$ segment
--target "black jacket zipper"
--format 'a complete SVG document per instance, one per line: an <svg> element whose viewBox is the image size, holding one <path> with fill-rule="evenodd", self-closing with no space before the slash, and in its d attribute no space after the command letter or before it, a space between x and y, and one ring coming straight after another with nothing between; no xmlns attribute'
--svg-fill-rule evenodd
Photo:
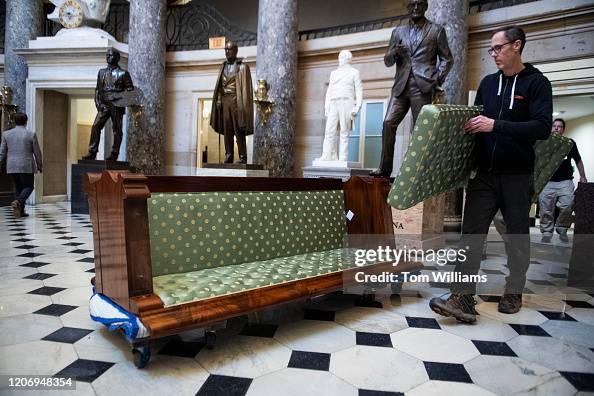
<svg viewBox="0 0 594 396"><path fill-rule="evenodd" d="M506 80L503 92L501 95L502 99L501 98L500 109L497 120L501 119L501 116L503 108L505 94L508 83L508 79L506 79ZM495 141L491 154L491 158L490 171L493 171L494 159L494 155L497 145L498 140L498 136L496 134L495 136Z"/></svg>

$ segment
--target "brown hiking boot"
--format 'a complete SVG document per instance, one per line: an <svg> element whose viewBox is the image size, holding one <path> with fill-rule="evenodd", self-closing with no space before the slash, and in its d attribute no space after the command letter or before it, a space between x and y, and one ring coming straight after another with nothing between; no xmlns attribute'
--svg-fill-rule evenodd
<svg viewBox="0 0 594 396"><path fill-rule="evenodd" d="M22 210L20 202L17 200L15 200L11 202L11 207L15 218L20 218L22 213L21 210Z"/></svg>
<svg viewBox="0 0 594 396"><path fill-rule="evenodd" d="M468 323L475 323L477 313L474 307L477 304L472 295L452 293L447 300L440 298L432 298L430 301L430 308L435 312L443 316L450 317L455 317L458 321Z"/></svg>
<svg viewBox="0 0 594 396"><path fill-rule="evenodd" d="M504 294L500 300L498 306L498 311L502 313L508 314L512 314L517 313L520 309L522 305L522 294Z"/></svg>

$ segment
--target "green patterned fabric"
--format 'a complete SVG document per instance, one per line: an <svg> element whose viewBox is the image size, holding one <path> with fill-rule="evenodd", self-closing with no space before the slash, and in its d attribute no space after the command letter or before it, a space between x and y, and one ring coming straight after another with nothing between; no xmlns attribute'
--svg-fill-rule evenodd
<svg viewBox="0 0 594 396"><path fill-rule="evenodd" d="M289 257L281 257L264 261L258 261L223 267L205 269L198 271L158 276L153 279L153 290L162 300L166 306L179 304L248 290L285 282L317 276L356 267L355 260L355 249L334 249L325 251L302 254Z"/></svg>
<svg viewBox="0 0 594 396"><path fill-rule="evenodd" d="M429 198L463 185L467 180L472 164L472 153L474 145L474 136L463 132L463 125L469 118L479 115L482 109L478 106L446 105L425 105L418 116L405 157L389 193L388 202L391 206L397 209L407 209Z"/></svg>
<svg viewBox="0 0 594 396"><path fill-rule="evenodd" d="M570 139L555 133L551 133L550 139L537 141L535 145L535 156L534 191L533 202L538 202L538 197L540 193L551 178L571 149L574 144Z"/></svg>
<svg viewBox="0 0 594 396"><path fill-rule="evenodd" d="M343 192L339 190L325 191L173 193L165 194L153 194L148 201L149 226L153 277L175 274L271 259L334 249L342 247L346 228Z"/></svg>

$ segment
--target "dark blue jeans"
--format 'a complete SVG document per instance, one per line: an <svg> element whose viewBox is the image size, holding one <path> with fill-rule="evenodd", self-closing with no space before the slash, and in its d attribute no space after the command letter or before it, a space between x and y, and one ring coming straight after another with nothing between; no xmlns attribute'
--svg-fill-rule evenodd
<svg viewBox="0 0 594 396"><path fill-rule="evenodd" d="M15 199L19 201L23 209L26 201L32 192L34 188L34 173L11 173L10 176L13 182Z"/></svg>

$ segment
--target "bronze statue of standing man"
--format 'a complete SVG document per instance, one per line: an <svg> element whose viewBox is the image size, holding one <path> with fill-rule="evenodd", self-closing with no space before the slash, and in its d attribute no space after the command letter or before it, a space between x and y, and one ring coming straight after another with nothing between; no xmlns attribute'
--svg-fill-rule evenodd
<svg viewBox="0 0 594 396"><path fill-rule="evenodd" d="M390 67L396 64L396 75L382 128L382 152L379 168L369 175L380 177L389 177L392 171L396 130L410 108L414 124L423 105L431 103L437 88L441 86L452 65L453 59L448 45L445 31L443 27L428 20L424 16L428 6L427 0L409 0L407 8L410 15L409 21L395 28L392 33L388 49L384 58L385 66Z"/></svg>
<svg viewBox="0 0 594 396"><path fill-rule="evenodd" d="M111 119L114 139L111 154L105 159L109 161L116 161L118 157L123 135L122 126L122 122L125 111L125 107L118 106L118 101L121 101L124 91L133 91L134 88L130 74L119 66L120 55L119 51L113 48L109 48L106 53L107 68L99 69L95 94L95 104L98 112L95 119L92 127L89 146L87 155L83 156L83 159L95 159L97 154L102 130L108 119Z"/></svg>
<svg viewBox="0 0 594 396"><path fill-rule="evenodd" d="M213 97L210 126L218 133L224 135L225 149L225 158L224 163L232 163L234 159L234 136L237 142L239 157L238 163L247 164L246 136L253 134L253 89L249 66L237 57L238 48L236 42L228 41L225 47L226 60L223 64L218 77Z"/></svg>

